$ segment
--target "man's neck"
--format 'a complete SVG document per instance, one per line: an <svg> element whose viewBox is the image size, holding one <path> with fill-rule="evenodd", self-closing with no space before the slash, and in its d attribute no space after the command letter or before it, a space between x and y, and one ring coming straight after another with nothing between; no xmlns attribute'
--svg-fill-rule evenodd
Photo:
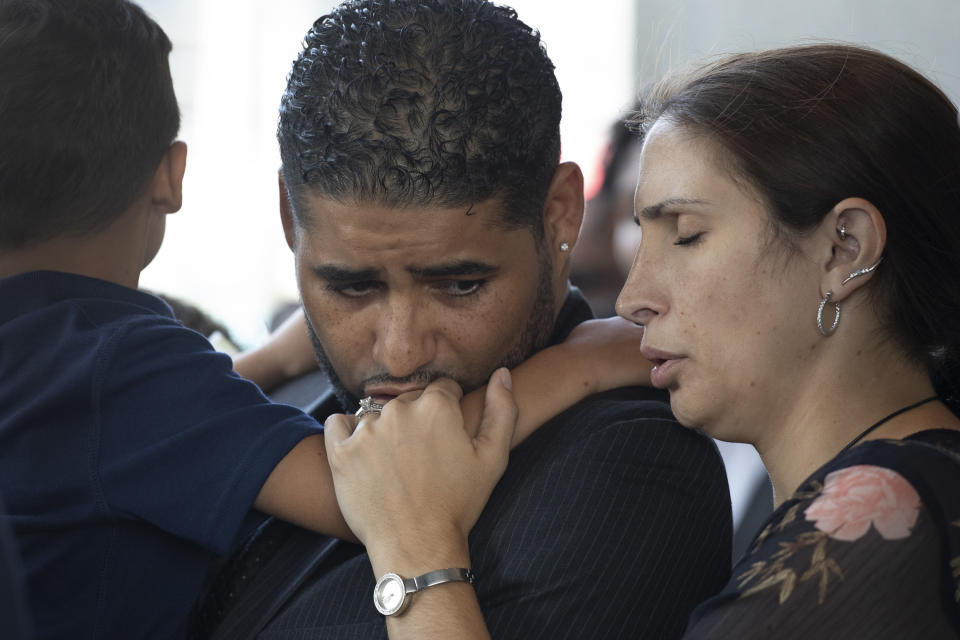
<svg viewBox="0 0 960 640"><path fill-rule="evenodd" d="M557 344L564 341L572 330L581 323L594 318L593 313L586 299L580 290L568 283L565 297L557 314L553 330L548 345Z"/></svg>

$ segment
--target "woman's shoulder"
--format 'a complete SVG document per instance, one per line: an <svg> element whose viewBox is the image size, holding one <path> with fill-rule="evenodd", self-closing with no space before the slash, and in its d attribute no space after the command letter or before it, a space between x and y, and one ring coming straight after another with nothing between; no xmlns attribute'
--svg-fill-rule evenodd
<svg viewBox="0 0 960 640"><path fill-rule="evenodd" d="M941 452L954 456L958 464L960 464L960 431L949 429L929 429L915 433L900 441L886 441L894 444L907 445L921 444L933 447ZM914 448L910 446L911 452Z"/></svg>
<svg viewBox="0 0 960 640"><path fill-rule="evenodd" d="M960 495L960 432L930 430L901 441L871 440L836 457L811 475L773 514L735 568L725 590L694 612L689 637L821 637L824 632L833 637L956 637L960 632Z"/></svg>
<svg viewBox="0 0 960 640"><path fill-rule="evenodd" d="M875 440L866 442L839 455L811 475L798 490L795 499L812 498L811 508L827 503L834 496L848 495L866 499L867 495L884 495L915 498L921 504L942 512L948 521L960 520L960 492L955 491L960 484L960 431L944 429L932 429L918 432L902 440Z"/></svg>

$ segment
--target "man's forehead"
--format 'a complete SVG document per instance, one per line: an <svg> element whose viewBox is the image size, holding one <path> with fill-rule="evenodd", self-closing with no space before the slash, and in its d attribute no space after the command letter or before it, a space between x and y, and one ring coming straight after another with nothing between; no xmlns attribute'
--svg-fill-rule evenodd
<svg viewBox="0 0 960 640"><path fill-rule="evenodd" d="M342 201L314 196L303 203L309 207L307 224L298 225L297 234L302 256L309 256L315 267L329 266L322 275L330 280L360 279L358 273L388 268L392 270L400 268L416 277L428 278L459 275L463 276L488 274L516 260L516 253L536 253L538 248L531 228L506 224L500 200L491 199L472 205L448 206L429 205L396 207L375 202Z"/></svg>
<svg viewBox="0 0 960 640"><path fill-rule="evenodd" d="M366 224L378 226L378 233L388 233L399 224L422 226L426 230L441 228L445 223L484 227L492 230L511 231L517 229L517 225L508 223L507 209L502 197L494 196L478 202L450 204L441 202L423 202L399 205L388 201L335 197L307 192L299 198L297 221L308 229L319 224L340 227Z"/></svg>

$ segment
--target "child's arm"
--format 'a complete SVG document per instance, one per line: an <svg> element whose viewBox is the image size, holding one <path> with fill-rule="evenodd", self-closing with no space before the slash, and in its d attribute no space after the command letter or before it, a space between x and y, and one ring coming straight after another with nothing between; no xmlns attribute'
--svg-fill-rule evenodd
<svg viewBox="0 0 960 640"><path fill-rule="evenodd" d="M309 436L298 443L278 464L267 478L254 503L256 509L297 525L326 535L353 541L358 541L342 517L334 491L334 487L323 436L318 434Z"/></svg>
<svg viewBox="0 0 960 640"><path fill-rule="evenodd" d="M308 337L304 313L302 308L296 311L271 334L265 343L252 350L246 351L234 357L234 370L240 375L255 383L262 389L268 391L286 381L291 380L317 367L314 350Z"/></svg>
<svg viewBox="0 0 960 640"><path fill-rule="evenodd" d="M644 330L620 318L583 322L564 343L542 350L512 371L513 392L519 411L512 447L517 445L544 422L588 396L598 392L623 386L648 384L651 364L638 353ZM340 513L322 435L305 438L281 461L268 478L254 504L257 509L298 525L335 537L356 540ZM473 435L479 428L484 401L485 387L472 392L461 400L465 427Z"/></svg>
<svg viewBox="0 0 960 640"><path fill-rule="evenodd" d="M353 541L357 541L342 517L336 500L323 435L307 436L290 450L269 475L254 502L254 508L262 512L326 535ZM304 312L301 308L291 314L272 334L264 344L234 357L234 371L266 390L306 373L317 366L313 348L308 337Z"/></svg>
<svg viewBox="0 0 960 640"><path fill-rule="evenodd" d="M644 329L618 317L585 322L578 326L563 343L544 349L513 369L513 394L519 410L518 420L511 447L515 447L541 425L556 415L592 394L625 386L644 385L649 387L652 364L639 354ZM479 427L485 388L480 388L463 397L464 424L470 433L475 433Z"/></svg>

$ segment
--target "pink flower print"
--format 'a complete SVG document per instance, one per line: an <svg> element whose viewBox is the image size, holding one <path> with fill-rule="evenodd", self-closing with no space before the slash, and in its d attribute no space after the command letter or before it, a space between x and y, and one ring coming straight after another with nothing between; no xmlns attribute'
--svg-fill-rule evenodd
<svg viewBox="0 0 960 640"><path fill-rule="evenodd" d="M916 521L920 505L919 495L909 482L899 474L889 469L870 465L856 465L833 472L826 476L823 491L805 511L806 519L814 521L817 529L838 540L854 541L866 534L872 524L885 540L894 540L908 537Z"/></svg>

